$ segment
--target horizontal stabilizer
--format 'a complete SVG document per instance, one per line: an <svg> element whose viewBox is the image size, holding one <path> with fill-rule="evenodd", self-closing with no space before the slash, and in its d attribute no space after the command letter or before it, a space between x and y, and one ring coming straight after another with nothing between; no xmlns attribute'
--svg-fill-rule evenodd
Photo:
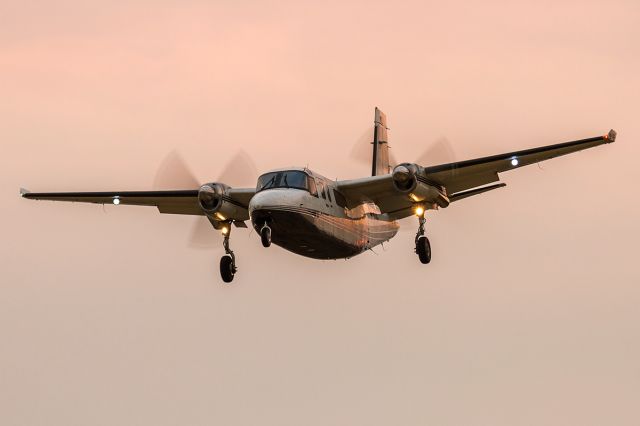
<svg viewBox="0 0 640 426"><path fill-rule="evenodd" d="M486 186L473 189L452 194L449 197L450 202L457 201L465 198L483 193L488 191L506 186L506 183L500 183L492 185Z"/></svg>

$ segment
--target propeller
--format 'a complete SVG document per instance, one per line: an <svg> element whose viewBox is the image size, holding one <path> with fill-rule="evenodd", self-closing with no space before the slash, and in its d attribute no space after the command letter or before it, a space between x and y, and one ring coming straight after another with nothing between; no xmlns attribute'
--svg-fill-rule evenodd
<svg viewBox="0 0 640 426"><path fill-rule="evenodd" d="M190 189L199 188L201 184L189 168L181 155L175 150L167 155L158 168L154 181L153 186L155 190L178 189Z"/></svg>
<svg viewBox="0 0 640 426"><path fill-rule="evenodd" d="M371 165L373 157L373 149L372 145L374 134L374 128L370 127L359 137L353 145L349 156L351 159L363 164ZM389 146L389 161L392 166L396 165L397 163L393 155L391 146Z"/></svg>
<svg viewBox="0 0 640 426"><path fill-rule="evenodd" d="M355 142L352 147L349 157L357 162L367 164L365 163L371 164L372 158L372 146L373 136L374 132L372 127L369 128L357 138Z"/></svg>
<svg viewBox="0 0 640 426"><path fill-rule="evenodd" d="M421 166L450 163L455 161L455 155L450 142L446 137L440 137L426 148L421 155L417 157L415 163ZM349 157L357 162L370 165L372 161L372 154L373 128L371 127L364 132L355 142L350 152ZM394 166L398 164L390 150L389 155L390 164Z"/></svg>
<svg viewBox="0 0 640 426"><path fill-rule="evenodd" d="M455 155L450 142L446 137L440 137L434 142L420 155L416 161L416 163L422 166L442 164L450 163L455 161Z"/></svg>
<svg viewBox="0 0 640 426"><path fill-rule="evenodd" d="M226 164L216 181L225 183L230 186L235 187L251 187L255 186L258 173L255 164L249 155L244 150L239 150Z"/></svg>
<svg viewBox="0 0 640 426"><path fill-rule="evenodd" d="M154 189L160 190L165 189L198 189L202 183L194 174L180 154L175 150L167 155L159 167L153 183ZM224 166L216 182L222 182L234 187L253 186L257 177L257 169L254 162L246 152L240 150ZM195 218L188 241L188 247L200 249L207 249L220 246L220 237L218 232L215 233L207 216Z"/></svg>

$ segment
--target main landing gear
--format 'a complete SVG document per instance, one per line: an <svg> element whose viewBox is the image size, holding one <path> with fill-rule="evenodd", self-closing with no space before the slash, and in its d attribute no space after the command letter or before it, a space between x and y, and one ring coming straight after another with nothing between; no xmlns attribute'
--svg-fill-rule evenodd
<svg viewBox="0 0 640 426"><path fill-rule="evenodd" d="M222 232L224 237L223 244L226 253L220 260L220 273L222 278L224 282L228 283L232 282L237 269L235 262L235 256L229 245L229 241L231 229L231 224L227 224L222 228Z"/></svg>
<svg viewBox="0 0 640 426"><path fill-rule="evenodd" d="M223 246L225 250L225 255L220 260L220 274L224 283L229 283L233 281L237 269L234 252L230 248L230 243L231 223L225 223L216 229L220 229L223 235ZM263 247L269 247L271 244L271 228L265 223L260 231L261 240Z"/></svg>
<svg viewBox="0 0 640 426"><path fill-rule="evenodd" d="M425 233L424 224L425 226L426 220L424 215L424 211L421 207L415 210L419 220L419 225L417 233L415 239L415 251L419 258L420 262L424 264L428 264L431 260L431 249L429 239L424 235Z"/></svg>

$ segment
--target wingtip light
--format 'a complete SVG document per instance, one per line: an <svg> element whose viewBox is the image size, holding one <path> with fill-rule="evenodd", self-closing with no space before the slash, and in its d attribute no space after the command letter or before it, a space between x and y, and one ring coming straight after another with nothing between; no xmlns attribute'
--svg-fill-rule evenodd
<svg viewBox="0 0 640 426"><path fill-rule="evenodd" d="M617 133L615 130L611 129L608 133L608 134L604 136L604 139L608 141L610 143L615 142L617 134Z"/></svg>

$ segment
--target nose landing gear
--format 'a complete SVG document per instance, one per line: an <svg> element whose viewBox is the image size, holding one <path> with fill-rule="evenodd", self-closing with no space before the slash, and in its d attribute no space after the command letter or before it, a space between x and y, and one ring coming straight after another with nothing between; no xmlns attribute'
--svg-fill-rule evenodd
<svg viewBox="0 0 640 426"><path fill-rule="evenodd" d="M260 231L261 239L261 240L263 247L269 247L271 244L271 228L265 223L261 229Z"/></svg>
<svg viewBox="0 0 640 426"><path fill-rule="evenodd" d="M415 239L415 251L419 258L420 262L424 264L428 264L431 260L431 249L429 239L424 235L425 231L424 226L426 222L424 215L424 211L421 212L423 213L418 215L419 225L417 233Z"/></svg>
<svg viewBox="0 0 640 426"><path fill-rule="evenodd" d="M224 236L223 245L226 253L220 260L220 273L222 278L224 282L228 283L232 282L237 269L235 262L235 256L229 245L229 240L230 236L231 228L230 224L223 227L222 232Z"/></svg>

